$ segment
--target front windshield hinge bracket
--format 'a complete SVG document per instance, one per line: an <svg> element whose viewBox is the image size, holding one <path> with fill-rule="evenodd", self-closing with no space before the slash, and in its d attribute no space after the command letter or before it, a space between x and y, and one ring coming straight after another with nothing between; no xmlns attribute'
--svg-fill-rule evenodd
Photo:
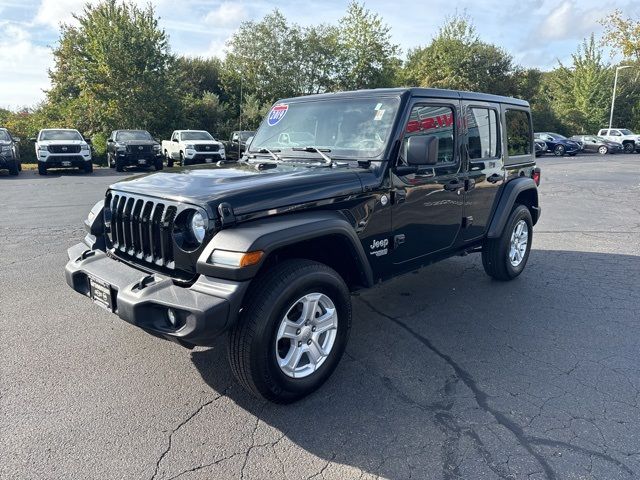
<svg viewBox="0 0 640 480"><path fill-rule="evenodd" d="M221 224L223 228L235 224L236 220L232 207L229 203L224 202L218 205L218 211L220 218Z"/></svg>

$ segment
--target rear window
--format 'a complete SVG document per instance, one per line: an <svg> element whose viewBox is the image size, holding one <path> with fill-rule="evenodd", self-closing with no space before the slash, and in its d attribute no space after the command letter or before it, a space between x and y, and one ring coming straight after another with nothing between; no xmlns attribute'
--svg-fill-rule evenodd
<svg viewBox="0 0 640 480"><path fill-rule="evenodd" d="M531 151L532 136L530 115L527 111L521 110L508 109L505 114L506 122L507 148L509 157L513 156L530 155Z"/></svg>

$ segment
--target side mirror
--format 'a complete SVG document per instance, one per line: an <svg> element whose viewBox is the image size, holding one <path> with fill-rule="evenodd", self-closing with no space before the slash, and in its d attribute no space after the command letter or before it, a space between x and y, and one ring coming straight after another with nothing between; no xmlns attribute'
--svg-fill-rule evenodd
<svg viewBox="0 0 640 480"><path fill-rule="evenodd" d="M37 140L37 138L35 137L31 137L30 136L29 141L34 142L38 141Z"/></svg>
<svg viewBox="0 0 640 480"><path fill-rule="evenodd" d="M16 142L16 143L21 141L21 138L19 137L13 137L14 142Z"/></svg>
<svg viewBox="0 0 640 480"><path fill-rule="evenodd" d="M107 143L113 143L114 141L113 139L109 138L108 140L107 138Z"/></svg>
<svg viewBox="0 0 640 480"><path fill-rule="evenodd" d="M92 143L91 139L86 137L84 137L84 141L89 145L93 144Z"/></svg>
<svg viewBox="0 0 640 480"><path fill-rule="evenodd" d="M179 143L179 140L176 138L172 139L173 142Z"/></svg>
<svg viewBox="0 0 640 480"><path fill-rule="evenodd" d="M438 158L438 138L435 136L426 136L420 135L407 138L406 149L406 158L408 165L416 166L427 165L436 165Z"/></svg>

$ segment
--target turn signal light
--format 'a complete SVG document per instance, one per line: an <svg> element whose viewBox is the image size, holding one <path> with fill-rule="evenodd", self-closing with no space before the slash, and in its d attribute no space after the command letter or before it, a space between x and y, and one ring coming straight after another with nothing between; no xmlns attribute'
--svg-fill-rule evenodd
<svg viewBox="0 0 640 480"><path fill-rule="evenodd" d="M215 265L231 267L237 267L242 268L258 264L264 254L264 251L240 252L236 252L216 249L211 253L210 262Z"/></svg>

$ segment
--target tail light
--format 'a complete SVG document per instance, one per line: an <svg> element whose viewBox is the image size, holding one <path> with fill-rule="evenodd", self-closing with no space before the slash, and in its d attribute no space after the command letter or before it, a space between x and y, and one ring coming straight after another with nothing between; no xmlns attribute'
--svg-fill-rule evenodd
<svg viewBox="0 0 640 480"><path fill-rule="evenodd" d="M541 175L541 171L539 167L535 167L532 173L532 178L538 187L540 185Z"/></svg>

